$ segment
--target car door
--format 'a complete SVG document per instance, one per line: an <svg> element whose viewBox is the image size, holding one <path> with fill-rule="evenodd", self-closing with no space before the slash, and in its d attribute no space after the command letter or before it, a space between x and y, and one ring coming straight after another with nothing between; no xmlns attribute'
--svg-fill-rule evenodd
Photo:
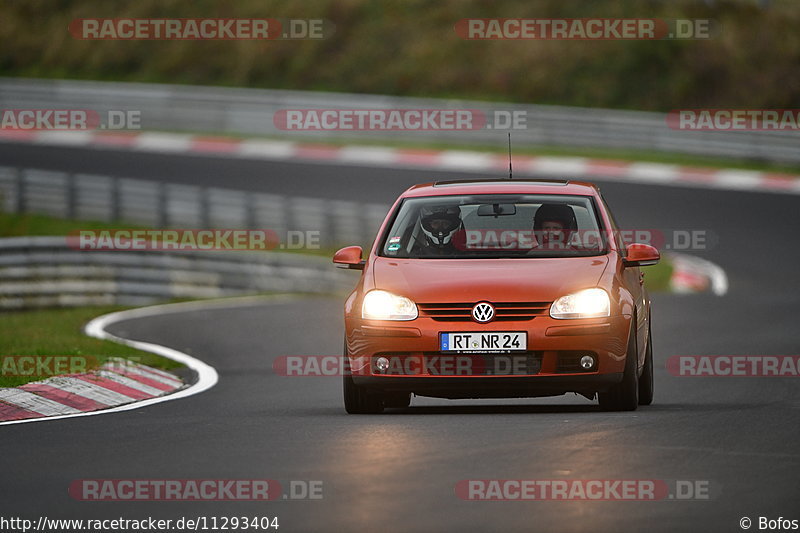
<svg viewBox="0 0 800 533"><path fill-rule="evenodd" d="M622 271L622 283L630 293L634 303L637 321L636 339L637 343L639 364L640 368L644 363L644 357L647 338L647 330L648 318L646 304L646 292L643 286L644 280L644 274L638 266L624 267ZM610 220L619 252L621 262L627 253L626 236L619 228L614 216L605 199L601 196L605 208Z"/></svg>

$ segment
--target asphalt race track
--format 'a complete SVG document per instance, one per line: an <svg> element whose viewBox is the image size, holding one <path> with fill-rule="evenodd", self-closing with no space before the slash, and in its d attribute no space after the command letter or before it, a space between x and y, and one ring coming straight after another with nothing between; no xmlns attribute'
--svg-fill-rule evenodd
<svg viewBox="0 0 800 533"><path fill-rule="evenodd" d="M305 298L180 313L117 323L110 332L183 350L215 367L221 376L217 386L203 394L124 413L0 427L0 473L15 482L1 484L0 515L61 518L279 516L282 531L740 531L739 520L746 515L757 524L758 516L798 518L800 451L798 380L790 378L676 378L665 371L665 361L672 355L785 355L798 353L798 196L610 183L601 187L623 227L706 230L718 239L710 250L696 253L724 267L731 285L727 296L653 294L656 397L653 405L630 413L603 413L595 403L575 396L531 400L453 401L415 398L412 407L375 416L347 416L342 408L340 378L284 378L272 372L272 360L279 355L339 354L342 342L341 298ZM21 146L0 143L0 164L69 170L314 196L390 202L408 185L457 174L372 168ZM66 490L74 479L276 479L286 486L290 480L322 480L322 500L254 502L78 502ZM457 481L471 479L557 479L651 479L708 481L713 489L711 500L638 502L622 501L481 502L460 500L454 492Z"/></svg>

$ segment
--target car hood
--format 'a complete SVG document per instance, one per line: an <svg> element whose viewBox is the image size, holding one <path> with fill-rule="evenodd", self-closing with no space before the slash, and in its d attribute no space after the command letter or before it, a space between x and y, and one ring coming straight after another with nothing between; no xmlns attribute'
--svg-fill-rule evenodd
<svg viewBox="0 0 800 533"><path fill-rule="evenodd" d="M386 290L422 303L493 301L497 302L552 301L561 296L580 289L596 286L608 262L608 256L519 259L397 259L377 257L373 264L375 288Z"/></svg>

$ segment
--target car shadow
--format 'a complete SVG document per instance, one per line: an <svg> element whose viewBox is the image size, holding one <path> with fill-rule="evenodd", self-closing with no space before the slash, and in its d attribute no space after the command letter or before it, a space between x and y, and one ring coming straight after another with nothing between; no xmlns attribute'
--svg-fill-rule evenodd
<svg viewBox="0 0 800 533"><path fill-rule="evenodd" d="M649 413L662 413L739 411L750 406L738 403L659 403L648 406L641 406L635 411L605 411L595 402L584 404L527 404L515 405L511 404L481 405L472 404L468 405L413 406L401 409L386 409L383 414L388 415L459 414L571 414L581 413L618 415L622 414L645 415Z"/></svg>
<svg viewBox="0 0 800 533"><path fill-rule="evenodd" d="M470 404L439 405L433 406L413 406L406 408L388 408L378 415L354 415L358 417L370 416L447 415L532 414L579 414L584 413L594 415L639 415L689 412L696 413L702 412L737 411L747 407L741 404L668 404L662 403L649 406L641 406L635 411L603 411L598 404L587 404L583 405L577 404L524 404L520 405L506 404L494 404L490 405ZM311 416L328 416L332 415L351 416L346 414L343 407L325 407L294 410L293 413Z"/></svg>
<svg viewBox="0 0 800 533"><path fill-rule="evenodd" d="M408 408L396 409L388 408L383 413L387 415L461 414L547 414L570 413L591 413L602 412L599 405L568 405L560 404L539 405L535 404L513 405L506 404L480 405L473 404L469 405L413 406Z"/></svg>

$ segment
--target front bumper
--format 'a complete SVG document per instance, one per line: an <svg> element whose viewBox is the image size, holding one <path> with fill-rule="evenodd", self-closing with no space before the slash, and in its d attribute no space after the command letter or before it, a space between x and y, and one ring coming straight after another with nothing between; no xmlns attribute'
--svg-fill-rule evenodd
<svg viewBox="0 0 800 533"><path fill-rule="evenodd" d="M420 395L453 398L488 398L545 396L574 392L589 395L604 391L621 380L624 371L630 316L618 316L594 319L559 320L541 316L525 321L509 321L481 324L470 322L441 322L426 318L405 322L377 321L346 318L348 355L354 381L358 385L387 392L413 392ZM457 354L439 351L439 333L462 331L527 332L528 352L507 354ZM596 366L588 372L568 362L586 352L596 358ZM392 360L392 369L382 373L374 364L379 356ZM506 359L520 362L513 371L498 373L496 369ZM429 361L456 358L445 371ZM458 359L469 359L471 363L458 369ZM411 360L415 364L403 364Z"/></svg>
<svg viewBox="0 0 800 533"><path fill-rule="evenodd" d="M441 377L437 378L405 376L353 376L354 382L376 392L387 393L412 393L423 396L457 399L480 398L516 398L554 396L572 392L590 397L597 392L604 392L622 380L623 373L609 373L605 374L514 376L498 377Z"/></svg>

